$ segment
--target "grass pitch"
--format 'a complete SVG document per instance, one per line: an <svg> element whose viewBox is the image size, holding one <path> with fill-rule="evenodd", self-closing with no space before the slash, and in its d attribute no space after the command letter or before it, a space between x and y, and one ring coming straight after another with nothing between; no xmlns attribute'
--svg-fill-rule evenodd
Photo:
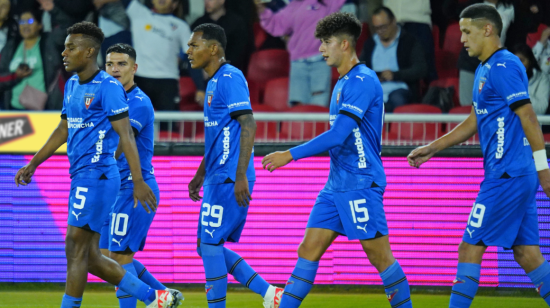
<svg viewBox="0 0 550 308"><path fill-rule="evenodd" d="M329 294L311 293L304 301L300 308L357 308L361 307L376 308L386 308L390 307L384 294L343 294L333 293ZM63 292L57 291L0 291L0 307L22 307L59 308ZM541 298L531 297L500 297L476 296L471 308L542 308L547 306ZM113 291L108 292L100 291L90 291L85 293L82 307L119 308L118 303ZM227 298L227 308L262 308L262 300L260 296L247 292L229 292ZM431 308L448 308L449 295L435 295L413 294L412 298L414 307ZM185 300L180 308L208 308L204 292L184 292ZM138 303L137 307L145 307L143 303Z"/></svg>

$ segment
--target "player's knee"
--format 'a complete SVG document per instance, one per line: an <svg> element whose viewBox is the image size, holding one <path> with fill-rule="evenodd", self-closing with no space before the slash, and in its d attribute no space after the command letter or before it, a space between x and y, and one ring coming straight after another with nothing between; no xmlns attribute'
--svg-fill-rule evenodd
<svg viewBox="0 0 550 308"><path fill-rule="evenodd" d="M312 261L319 261L324 251L321 247L326 247L330 244L321 239L319 240L312 240L304 241L299 245L298 252L299 257Z"/></svg>
<svg viewBox="0 0 550 308"><path fill-rule="evenodd" d="M517 263L524 268L527 266L531 266L534 264L538 264L543 263L544 259L539 249L531 249L526 246L517 246L513 248L514 254L514 258Z"/></svg>

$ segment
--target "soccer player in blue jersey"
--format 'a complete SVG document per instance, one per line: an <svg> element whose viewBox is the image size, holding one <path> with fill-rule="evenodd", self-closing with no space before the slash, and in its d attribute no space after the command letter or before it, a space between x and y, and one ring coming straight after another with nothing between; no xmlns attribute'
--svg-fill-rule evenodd
<svg viewBox="0 0 550 308"><path fill-rule="evenodd" d="M349 240L359 240L371 263L380 273L390 305L394 307L412 307L408 282L401 267L392 254L388 238L388 229L383 206L383 195L386 184L386 178L381 159L381 136L384 117L383 92L376 73L358 61L355 49L356 42L361 32L361 23L353 15L346 13L334 13L322 19L317 25L315 36L321 40L320 50L328 65L337 68L340 76L332 94L330 109L330 130L304 144L283 152L277 152L267 155L262 161L264 168L271 172L291 162L328 151L330 155L330 168L329 177L325 187L319 194L309 218L304 238L298 249L299 258L293 272L286 285L280 306L282 308L299 307L313 285L321 257L338 235L346 235Z"/></svg>
<svg viewBox="0 0 550 308"><path fill-rule="evenodd" d="M449 307L458 308L470 307L478 288L482 258L487 246L498 246L513 250L515 259L525 271L546 303L550 303L550 266L541 253L539 246L539 236L536 195L540 183L546 195L550 196L550 177L543 135L529 99L527 74L520 60L513 54L502 48L499 37L502 30L502 20L496 9L492 5L476 4L466 8L460 15L461 40L468 51L469 56L478 58L481 62L476 71L473 93L473 107L469 117L448 134L425 146L413 150L408 157L409 164L417 168L439 151L467 140L478 132L484 160L485 178L481 185L479 193L471 211L463 237L458 249L459 255L457 274L453 284Z"/></svg>
<svg viewBox="0 0 550 308"><path fill-rule="evenodd" d="M147 234L155 213L148 213L141 207L134 209L133 190L133 183L129 165L119 146L115 155L121 179L121 187L109 218L103 225L99 246L104 256L109 256L129 272L135 275L152 288L158 290L169 290L174 297L176 307L183 298L181 292L167 288L148 272L144 265L134 258L135 253L144 249ZM142 177L148 186L152 188L158 204L160 198L158 185L155 178L152 163L154 148L154 110L150 99L137 85L134 81L134 76L138 68L136 61L136 51L132 46L125 44L115 44L106 50L106 72L122 83L128 97L129 113L129 118L140 159ZM137 299L118 288L116 293L121 308L136 308Z"/></svg>
<svg viewBox="0 0 550 308"><path fill-rule="evenodd" d="M98 68L96 61L104 36L101 30L93 23L83 22L74 25L67 30L65 49L62 54L65 70L77 73L66 82L60 123L46 143L36 154L30 162L19 170L15 177L16 184L28 185L37 167L48 158L63 144L67 141L67 152L70 164L71 188L69 199L69 212L66 240L67 275L65 294L61 304L62 308L71 308L80 307L84 290L89 272L117 286L125 292L145 302L148 308L169 307L174 303L172 293L164 290L155 290L143 282L134 274L127 271L116 262L102 255L99 248L100 232L120 189L121 180L114 156L118 143L124 154L133 175L133 193L134 205L140 202L147 212L156 210L156 196L142 177L139 158L128 115L128 106L126 93L120 82Z"/></svg>
<svg viewBox="0 0 550 308"><path fill-rule="evenodd" d="M193 69L204 69L210 78L208 82L204 106L205 142L205 155L193 179L189 184L189 196L194 201L201 201L200 190L204 185L204 195L198 225L198 253L202 256L206 279L205 289L209 308L221 308L226 306L227 274L232 274L236 280L264 298L264 307L273 308L279 304L282 289L271 286L260 276L236 253L224 247L224 242L238 242L246 221L247 214L255 179L253 156L253 149L256 126L251 107L247 82L241 71L225 61L225 51L227 40L223 28L214 24L204 24L195 28L188 43L188 56Z"/></svg>

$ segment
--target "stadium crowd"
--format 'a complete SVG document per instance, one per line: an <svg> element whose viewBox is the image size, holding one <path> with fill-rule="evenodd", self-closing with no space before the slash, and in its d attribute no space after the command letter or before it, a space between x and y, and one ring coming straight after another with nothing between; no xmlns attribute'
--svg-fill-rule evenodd
<svg viewBox="0 0 550 308"><path fill-rule="evenodd" d="M67 28L77 22L85 20L97 23L105 34L100 63L104 61L106 48L116 43L128 43L135 47L139 66L135 81L151 99L156 110L173 111L202 111L207 79L203 71L191 69L185 53L192 29L200 24L215 23L224 28L228 36L227 59L247 75L252 103L265 111L286 111L297 105L313 105L328 107L332 87L338 79L338 73L326 65L314 35L315 24L323 17L340 10L355 13L363 23L363 32L357 46L360 59L377 72L383 88L386 113L402 106L417 103L435 105L444 112L456 107L471 105L475 70L480 60L468 56L460 41L458 18L461 11L470 4L483 2L495 5L504 22L501 43L519 57L525 65L529 79L529 93L537 114L547 114L550 96L550 2L542 0L273 0L269 2L250 0L0 0L0 110L60 110L62 105L64 83L70 77L62 68L61 57Z"/></svg>

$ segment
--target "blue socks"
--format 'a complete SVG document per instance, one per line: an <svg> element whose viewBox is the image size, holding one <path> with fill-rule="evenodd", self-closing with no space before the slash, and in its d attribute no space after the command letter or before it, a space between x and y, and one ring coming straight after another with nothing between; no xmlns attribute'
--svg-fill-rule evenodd
<svg viewBox="0 0 550 308"><path fill-rule="evenodd" d="M81 307L82 299L82 297L78 298L72 297L66 294L64 294L61 305L61 308L77 308Z"/></svg>
<svg viewBox="0 0 550 308"><path fill-rule="evenodd" d="M228 273L234 276L235 279L248 288L254 292L264 297L270 285L250 267L244 259L236 253L224 247L223 251L225 258L226 268L228 269Z"/></svg>
<svg viewBox="0 0 550 308"><path fill-rule="evenodd" d="M135 308L137 304L137 298L136 298L122 290L121 288L117 288L116 295L119 301L119 307L122 308ZM136 271L133 264L129 263L130 264L125 264L121 266L125 269L126 269L127 273L137 276Z"/></svg>
<svg viewBox="0 0 550 308"><path fill-rule="evenodd" d="M550 264L545 260L538 268L534 270L527 274L528 276L534 284L537 291L549 306L550 304Z"/></svg>
<svg viewBox="0 0 550 308"><path fill-rule="evenodd" d="M381 273L380 272L380 277L382 278L385 289L386 294L390 304L393 307L408 308L412 308L412 303L410 297L410 290L408 282L406 277L399 263L396 260L394 263Z"/></svg>
<svg viewBox="0 0 550 308"><path fill-rule="evenodd" d="M148 305L155 300L156 297L155 290L151 288L140 280L135 274L135 267L134 270L127 271L118 285L119 289L128 294L138 299ZM133 267L132 263L126 265L123 267L128 268L125 266Z"/></svg>
<svg viewBox="0 0 550 308"><path fill-rule="evenodd" d="M226 304L227 283L227 268L225 263L224 248L221 244L217 246L201 243L201 254L205 271L206 283L205 290L209 308L225 308Z"/></svg>
<svg viewBox="0 0 550 308"><path fill-rule="evenodd" d="M470 306L477 291L479 284L481 265L472 263L458 263L457 274L453 284L449 308L466 308Z"/></svg>
<svg viewBox="0 0 550 308"><path fill-rule="evenodd" d="M135 259L133 261L133 265L137 274L136 276L142 281L148 285L152 288L156 290L165 290L166 288L163 284L156 279L146 268L142 263Z"/></svg>
<svg viewBox="0 0 550 308"><path fill-rule="evenodd" d="M281 301L280 308L295 308L299 307L303 300L307 296L313 285L319 265L319 262L310 261L299 257L295 268L291 276L287 282Z"/></svg>

